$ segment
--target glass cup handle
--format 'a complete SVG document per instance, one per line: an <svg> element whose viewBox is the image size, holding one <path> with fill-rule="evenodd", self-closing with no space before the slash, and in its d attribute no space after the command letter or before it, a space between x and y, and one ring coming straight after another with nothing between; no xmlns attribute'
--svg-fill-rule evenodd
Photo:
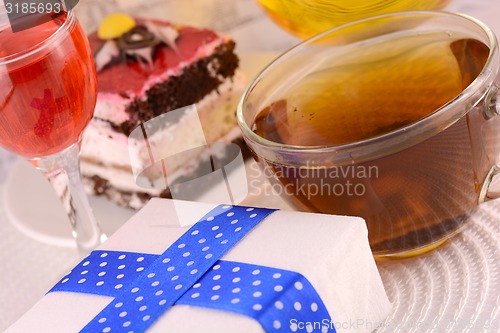
<svg viewBox="0 0 500 333"><path fill-rule="evenodd" d="M486 96L483 106L483 113L488 125L494 127L496 130L491 131L490 133L500 133L500 123L491 125L494 122L500 122L500 88L498 82L491 87ZM500 172L500 153L495 152L495 165L491 168L486 177L480 192L479 199L480 203L495 199L500 198L500 189L496 193L491 191L490 187L493 181ZM496 141L496 145L500 146L500 135Z"/></svg>

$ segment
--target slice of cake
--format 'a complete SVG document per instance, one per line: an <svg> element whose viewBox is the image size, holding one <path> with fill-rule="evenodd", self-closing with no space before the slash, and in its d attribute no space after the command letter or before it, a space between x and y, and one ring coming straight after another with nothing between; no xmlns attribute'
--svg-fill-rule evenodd
<svg viewBox="0 0 500 333"><path fill-rule="evenodd" d="M146 188L137 185L131 167L129 152L129 135L138 127L152 119L186 106L195 105L203 125L203 132L206 143L240 141L239 130L236 125L235 111L236 103L245 85L244 77L238 69L238 58L234 52L235 44L232 39L207 29L176 25L166 22L131 18L122 14L115 14L105 19L97 32L89 36L96 64L98 80L98 96L94 117L86 131L82 142L81 167L85 183L90 193L97 195L104 195L117 204L137 209L152 197L170 197L169 188ZM190 126L185 117L170 118L168 123L162 125L171 139L165 146L167 155L170 148L175 151L184 140L196 140L200 133L190 133ZM190 156L186 153L184 158L176 161L176 170L169 170L179 178L190 178L199 166L210 163L210 155ZM205 143L200 141L190 144L201 146Z"/></svg>

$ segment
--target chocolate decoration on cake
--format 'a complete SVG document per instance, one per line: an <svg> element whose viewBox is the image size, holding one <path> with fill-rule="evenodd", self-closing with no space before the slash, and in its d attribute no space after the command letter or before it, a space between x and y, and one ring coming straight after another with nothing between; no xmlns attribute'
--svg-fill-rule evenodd
<svg viewBox="0 0 500 333"><path fill-rule="evenodd" d="M126 59L125 55L133 58L138 61L143 60L152 66L154 50L160 45L164 45L173 49L178 53L175 42L179 35L178 31L171 27L160 27L148 21L146 25L137 25L116 38L107 40L94 54L96 66L98 72L114 62L121 59Z"/></svg>
<svg viewBox="0 0 500 333"><path fill-rule="evenodd" d="M140 49L148 47L154 47L161 42L154 34L148 31L146 27L142 26L136 26L122 36L118 38L118 45L121 50L133 50Z"/></svg>

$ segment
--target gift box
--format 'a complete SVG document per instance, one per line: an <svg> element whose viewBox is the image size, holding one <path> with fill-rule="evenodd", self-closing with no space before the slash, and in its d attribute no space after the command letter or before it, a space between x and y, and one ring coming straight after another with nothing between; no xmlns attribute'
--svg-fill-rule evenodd
<svg viewBox="0 0 500 333"><path fill-rule="evenodd" d="M391 308L369 247L365 222L359 218L263 209L259 208L153 199L104 244L84 259L16 323L6 332L270 332L370 332L383 322ZM192 225L180 225L179 221L192 221Z"/></svg>

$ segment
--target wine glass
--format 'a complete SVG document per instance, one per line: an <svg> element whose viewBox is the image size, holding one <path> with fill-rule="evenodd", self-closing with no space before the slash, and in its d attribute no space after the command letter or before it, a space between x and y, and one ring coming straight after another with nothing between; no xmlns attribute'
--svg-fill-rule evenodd
<svg viewBox="0 0 500 333"><path fill-rule="evenodd" d="M72 233L81 252L88 252L104 241L106 237L101 231L93 215L81 181L79 166L79 149L82 132L92 117L97 95L97 84L94 64L87 38L72 11L62 10L58 13L47 13L48 16L41 15L37 25L20 31L13 32L12 27L19 22L7 20L6 11L0 8L0 146L24 157L45 175L58 194L72 224Z"/></svg>
<svg viewBox="0 0 500 333"><path fill-rule="evenodd" d="M369 0L353 0L349 1L341 0L256 0L270 18L282 28L296 36L305 39L321 32L337 26L368 17L393 12L412 10L419 10L440 9L445 7L451 0L395 0L391 1Z"/></svg>

